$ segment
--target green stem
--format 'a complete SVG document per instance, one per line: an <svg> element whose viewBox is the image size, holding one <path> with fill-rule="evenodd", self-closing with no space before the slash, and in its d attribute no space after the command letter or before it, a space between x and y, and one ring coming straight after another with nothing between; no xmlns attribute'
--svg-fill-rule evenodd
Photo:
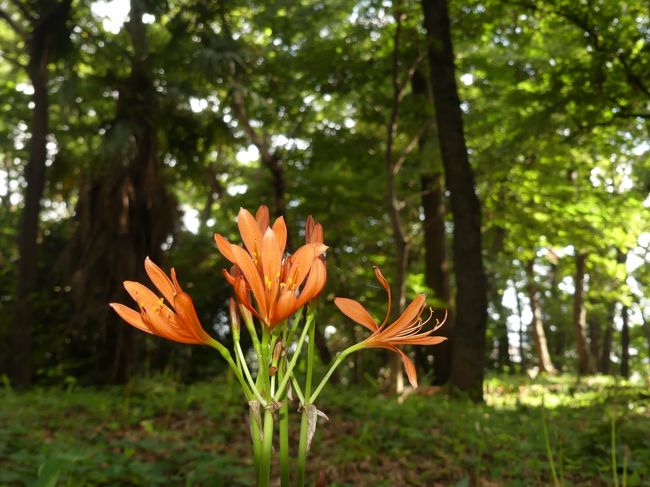
<svg viewBox="0 0 650 487"><path fill-rule="evenodd" d="M279 432L280 454L281 487L288 487L289 485L290 462L289 445L289 417L288 399L284 397L279 412ZM283 367L281 366L278 371L280 378L283 378Z"/></svg>
<svg viewBox="0 0 650 487"><path fill-rule="evenodd" d="M301 406L304 406L305 402L304 396L297 380L294 374L292 374L291 379L291 381L293 385L294 391L298 397Z"/></svg>
<svg viewBox="0 0 650 487"><path fill-rule="evenodd" d="M306 379L304 393L304 403L301 421L301 427L299 443L299 447L297 471L297 485L301 487L304 485L306 469L306 463L308 444L308 429L307 410L306 405L311 404L310 397L312 384L314 353L315 331L315 325L309 326L309 338L307 358L307 366Z"/></svg>
<svg viewBox="0 0 650 487"><path fill-rule="evenodd" d="M297 487L303 487L305 482L306 465L307 447L308 423L306 409L303 408L300 431L299 446L298 458L297 460L296 483Z"/></svg>
<svg viewBox="0 0 650 487"><path fill-rule="evenodd" d="M611 419L611 455L612 471L614 483L615 487L619 487L617 467L616 446L616 419L614 414L612 414Z"/></svg>
<svg viewBox="0 0 650 487"><path fill-rule="evenodd" d="M260 467L258 481L258 487L269 487L271 468L272 447L273 429L274 424L273 413L268 409L266 409L264 415L264 426L263 439L260 463Z"/></svg>
<svg viewBox="0 0 650 487"><path fill-rule="evenodd" d="M312 326L315 318L315 313L310 313L308 316L307 321L297 344L296 349L290 361L285 375L279 385L274 397L276 400L283 395L294 368L298 360L304 342L307 335L307 333Z"/></svg>
<svg viewBox="0 0 650 487"><path fill-rule="evenodd" d="M247 400L251 400L253 396L250 389L246 383L238 366L233 360L228 350L224 346L217 342L214 342L217 344L212 346L217 350L226 361L230 367L233 371L240 384L247 399Z"/></svg>
<svg viewBox="0 0 650 487"><path fill-rule="evenodd" d="M544 405L542 402L542 409L543 431L547 455L549 462L552 476L554 483L556 487L561 485L558 479L555 467L555 464L552 452L549 438Z"/></svg>
<svg viewBox="0 0 650 487"><path fill-rule="evenodd" d="M265 407L267 403L261 395L254 382L251 375L246 362L245 357L241 348L240 344L236 341L235 346L236 352L239 354L241 363L245 374L250 386L250 388L255 397L260 403L262 407ZM232 361L231 357L230 359L231 363ZM243 377L241 380L243 381Z"/></svg>
<svg viewBox="0 0 650 487"><path fill-rule="evenodd" d="M340 364L346 359L348 355L362 348L361 344L355 344L339 354L330 367L328 371L310 398L312 404L316 399L321 392L324 387L327 383L333 373Z"/></svg>
<svg viewBox="0 0 650 487"><path fill-rule="evenodd" d="M259 476L259 471L261 463L261 458L262 444L259 425L255 418L250 414L250 424L253 447L254 458L255 474L256 478L260 477Z"/></svg>

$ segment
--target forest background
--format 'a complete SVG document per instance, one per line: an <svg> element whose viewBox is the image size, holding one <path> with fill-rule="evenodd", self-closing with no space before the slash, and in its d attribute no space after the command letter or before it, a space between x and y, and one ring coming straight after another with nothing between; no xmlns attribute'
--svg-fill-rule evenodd
<svg viewBox="0 0 650 487"><path fill-rule="evenodd" d="M7 389L124 384L163 373L187 384L226 372L208 350L155 340L123 324L106 304L126 301L122 280L146 281L142 264L147 255L166 268L174 266L195 301L203 325L224 344L231 340L226 307L231 292L220 273L227 264L211 243L215 231L235 238L237 210L265 204L288 221L292 247L309 213L324 225L329 282L320 299L316 345L323 364L364 334L330 306L334 295L361 298L379 316L386 304L371 267L379 265L391 283L398 305L423 291L438 317L448 310L447 345L410 350L424 384L446 387L479 403L486 397L486 375L609 375L647 386L650 371L650 10L642 0L490 0L356 1L164 1L3 0L0 5L0 359ZM386 390L402 390L400 369L379 352L356 356L336 380Z"/></svg>

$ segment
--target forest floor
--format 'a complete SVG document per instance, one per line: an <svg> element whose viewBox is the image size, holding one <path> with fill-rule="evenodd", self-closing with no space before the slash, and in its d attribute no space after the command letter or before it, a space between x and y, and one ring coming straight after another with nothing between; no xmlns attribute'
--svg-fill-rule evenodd
<svg viewBox="0 0 650 487"><path fill-rule="evenodd" d="M494 377L486 382L486 405L477 405L449 399L436 388L424 386L399 401L370 389L331 387L321 397L320 406L331 420L319 424L312 447L310 467L313 479L320 471L330 486L529 486L553 485L549 449L559 484L587 486L613 485L612 432L614 439L618 485L650 485L650 387L601 377L582 379L566 376L532 380L520 377ZM20 394L7 389L0 392L0 485L76 486L93 485L146 486L228 486L251 485L253 474L248 440L247 411L235 386L223 380L184 386L165 378L135 381L124 387L93 389L75 387L38 389ZM543 430L548 430L548 451Z"/></svg>

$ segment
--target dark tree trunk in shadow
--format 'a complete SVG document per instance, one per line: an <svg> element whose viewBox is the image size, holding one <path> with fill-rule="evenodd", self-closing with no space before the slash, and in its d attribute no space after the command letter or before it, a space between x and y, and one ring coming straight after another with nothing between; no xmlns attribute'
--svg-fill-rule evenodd
<svg viewBox="0 0 650 487"><path fill-rule="evenodd" d="M629 325L629 311L628 306L624 305L621 310L622 329L621 332L621 356L620 375L625 378L629 378L629 348L630 344Z"/></svg>
<svg viewBox="0 0 650 487"><path fill-rule="evenodd" d="M605 330L602 342L602 351L600 355L599 366L599 372L603 374L610 374L611 359L610 359L612 348L614 324L615 306L612 302L609 306L606 318L605 326Z"/></svg>
<svg viewBox="0 0 650 487"><path fill-rule="evenodd" d="M447 0L422 0L424 15L424 26L427 32L428 54L441 154L445 173L446 186L449 191L454 225L453 249L454 269L457 285L455 325L453 336L452 367L450 381L453 387L476 401L483 400L483 386L487 316L487 287L481 252L481 208L475 191L474 176L469 162L464 134L462 117L455 76L455 69Z"/></svg>
<svg viewBox="0 0 650 487"><path fill-rule="evenodd" d="M535 282L534 269L534 261L527 262L526 269L527 277L528 281L527 285L529 301L532 315L531 327L539 371L553 374L557 372L552 362L548 348L547 341L542 318L537 287Z"/></svg>
<svg viewBox="0 0 650 487"><path fill-rule="evenodd" d="M596 361L599 356L601 348L600 342L601 328L601 323L598 316L590 316L587 321L589 333L590 352Z"/></svg>
<svg viewBox="0 0 650 487"><path fill-rule="evenodd" d="M29 59L26 71L34 90L32 98L33 105L30 126L29 154L24 176L27 185L24 195L24 206L21 217L18 235L18 248L19 256L12 325L10 336L11 348L11 359L9 374L12 384L19 387L28 387L31 383L32 377L31 350L36 318L34 314L34 295L38 286L38 232L42 198L46 182L47 138L49 128L48 67L52 57L55 37L64 31L70 10L70 0L65 0L59 3L54 3L44 10L37 19L32 19L32 31L24 35Z"/></svg>
<svg viewBox="0 0 650 487"><path fill-rule="evenodd" d="M146 27L142 22L142 10L138 0L132 0L131 19L126 25L134 50L129 77L121 82L116 116L106 139L121 134L120 139L106 144L116 144L118 148L107 152L107 159L101 174L82 182L77 210L77 226L75 236L68 250L68 266L72 271L72 286L79 323L76 334L91 333L98 328L95 345L107 382L124 382L138 368L139 356L144 334L123 322L108 307L108 301L131 302L122 285L124 280L135 280L147 285L149 281L144 272L144 259L148 256L161 265L162 253L161 246L173 231L177 217L176 202L167 192L161 176L157 150L156 129L154 122L157 109L155 88L149 66Z"/></svg>
<svg viewBox="0 0 650 487"><path fill-rule="evenodd" d="M586 265L587 255L583 254L576 250L576 270L574 278L575 294L574 293L573 316L574 342L578 359L578 373L581 375L596 373L595 364L586 340L586 316L585 301L584 297L585 293L585 287Z"/></svg>
<svg viewBox="0 0 650 487"><path fill-rule="evenodd" d="M448 315L446 324L437 333L442 336L451 337L453 328L454 315L451 303L451 290L444 220L446 212L444 201L444 178L442 173L437 172L432 174L425 174L421 176L422 193L422 205L424 212L425 272L425 282L434 292L437 314L441 314L447 309ZM449 340L432 348L431 352L433 356L433 383L438 386L447 383L451 373L451 344Z"/></svg>

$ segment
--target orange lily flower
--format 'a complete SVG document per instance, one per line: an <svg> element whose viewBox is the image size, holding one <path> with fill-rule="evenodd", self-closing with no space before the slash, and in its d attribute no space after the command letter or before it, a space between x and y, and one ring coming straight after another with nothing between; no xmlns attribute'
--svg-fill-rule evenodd
<svg viewBox="0 0 650 487"><path fill-rule="evenodd" d="M335 304L343 314L370 330L372 334L358 345L358 348L384 348L395 352L401 355L409 381L413 387L417 387L417 376L414 364L410 359L397 345L434 345L445 341L446 337L436 336L430 336L446 321L446 315L442 322L436 320L436 324L433 328L423 332L422 330L431 317L424 321L420 318L425 307L425 295L421 294L409 304L399 318L389 325L387 325L391 310L391 292L388 283L380 271L379 267L375 267L375 273L378 280L387 293L388 297L388 308L383 322L379 326L362 304L354 300L346 298L335 298Z"/></svg>
<svg viewBox="0 0 650 487"><path fill-rule="evenodd" d="M230 272L224 270L225 277L233 287L238 300L267 326L271 328L281 322L305 304L320 294L326 282L326 270L324 260L320 258L328 247L323 244L322 226L309 219L306 234L308 241L292 255L285 256L287 229L284 218L280 217L269 227L269 212L267 206L260 206L255 217L246 209L240 209L238 216L238 224L244 247L232 244L219 233L214 236L216 245L225 258L234 264ZM251 294L255 301L254 306Z"/></svg>
<svg viewBox="0 0 650 487"><path fill-rule="evenodd" d="M200 344L214 346L217 342L205 332L199 320L190 296L182 290L177 280L175 270L171 268L171 279L154 263L147 257L145 261L145 270L151 280L163 297L159 297L147 287L139 283L131 281L125 281L124 286L131 297L135 300L139 307L139 312L119 303L109 303L122 319L131 325L147 333L154 334L173 341L190 344ZM165 300L172 306L173 310L165 304Z"/></svg>

